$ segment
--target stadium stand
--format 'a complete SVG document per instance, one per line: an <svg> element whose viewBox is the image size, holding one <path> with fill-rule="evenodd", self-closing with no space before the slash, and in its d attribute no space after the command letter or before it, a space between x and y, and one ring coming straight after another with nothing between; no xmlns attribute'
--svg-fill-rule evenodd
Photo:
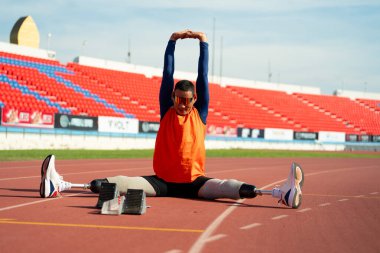
<svg viewBox="0 0 380 253"><path fill-rule="evenodd" d="M380 112L380 101L376 100L362 99L357 99L357 100L360 104L361 105L365 107L371 111L375 111Z"/></svg>
<svg viewBox="0 0 380 253"><path fill-rule="evenodd" d="M345 124L347 128L363 134L380 134L380 115L378 110L379 108L368 106L363 102L361 104L360 99L352 100L348 98L324 95L298 94L297 93L297 97L301 100L313 106L325 114ZM374 100L374 103L368 102L374 106L376 102ZM351 133L350 131L346 130L346 132ZM364 101L369 101L367 100L361 100Z"/></svg>
<svg viewBox="0 0 380 253"><path fill-rule="evenodd" d="M142 74L86 66L75 63L62 64L58 61L19 55L0 51L0 83L1 89L0 106L27 109L34 109L48 112L78 115L123 117L134 117L143 121L159 122L159 115L158 95L161 80L159 76L147 77ZM282 128L305 132L331 131L344 132L350 134L380 134L380 101L367 99L351 99L342 97L299 93L288 94L286 92L234 86L230 85L223 87L214 83L210 83L210 106L208 123L215 126L232 128L243 127L262 129L267 128Z"/></svg>
<svg viewBox="0 0 380 253"><path fill-rule="evenodd" d="M239 93L233 88L224 88L216 84L210 84L210 104L209 121L214 123L231 125L233 127L245 127L262 129L267 127L280 128L290 128L291 126L280 118L275 116L272 111L258 104L253 104L249 97Z"/></svg>
<svg viewBox="0 0 380 253"><path fill-rule="evenodd" d="M69 63L66 67L75 73L74 75L66 74L61 74L64 78L78 84L82 87L110 102L136 116L138 119L146 121L159 121L158 97L159 87L161 79L159 78L146 78L144 75L118 71L102 69L93 67L83 66L73 63ZM113 116L103 112L102 112L104 116Z"/></svg>
<svg viewBox="0 0 380 253"><path fill-rule="evenodd" d="M273 117L279 118L282 120L282 124L278 126L272 126L269 122L268 127L289 128L298 131L312 132L325 131L334 131L352 133L357 133L357 131L353 131L341 122L323 113L319 108L303 102L297 99L296 95L290 95L284 92L278 91L263 90L247 88L228 86L227 88L236 93L243 98L248 98L251 104L264 110L273 115Z"/></svg>
<svg viewBox="0 0 380 253"><path fill-rule="evenodd" d="M0 52L0 68L3 74L0 75L0 82L10 85L12 88L20 90L22 95L20 99L23 103L25 94L33 96L38 100L45 102L50 111L71 114L96 116L100 113L104 112L111 116L128 117L134 117L119 108L87 90L79 85L64 78L60 75L65 74L75 75L74 73L57 61L24 56L18 56L11 54Z"/></svg>

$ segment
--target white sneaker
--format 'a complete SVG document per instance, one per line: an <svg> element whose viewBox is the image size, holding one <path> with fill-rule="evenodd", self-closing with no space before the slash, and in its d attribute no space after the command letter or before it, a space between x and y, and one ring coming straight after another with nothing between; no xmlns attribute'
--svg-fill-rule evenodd
<svg viewBox="0 0 380 253"><path fill-rule="evenodd" d="M272 196L279 199L279 202L283 203L283 204L292 208L297 208L301 205L302 199L302 191L301 189L304 183L304 174L301 166L293 162L291 166L291 169L287 180L282 186L278 188L274 188L272 191Z"/></svg>
<svg viewBox="0 0 380 253"><path fill-rule="evenodd" d="M50 198L59 197L61 192L63 191L71 188L71 184L62 180L64 178L63 177L59 175L57 171L55 169L55 156L53 155L48 155L42 163L41 170L40 196L44 198Z"/></svg>

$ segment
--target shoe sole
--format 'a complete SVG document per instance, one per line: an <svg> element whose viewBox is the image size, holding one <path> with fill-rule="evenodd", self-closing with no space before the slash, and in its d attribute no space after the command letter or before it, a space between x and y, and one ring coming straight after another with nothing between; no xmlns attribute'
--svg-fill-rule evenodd
<svg viewBox="0 0 380 253"><path fill-rule="evenodd" d="M302 201L302 192L299 192L297 188L296 187L293 197L292 206L290 206L294 209L300 208L298 207L301 205ZM298 203L297 203L296 199L297 201L297 196L298 198Z"/></svg>
<svg viewBox="0 0 380 253"><path fill-rule="evenodd" d="M294 178L299 181L298 182L298 183L302 189L304 182L304 173L302 167L298 164L294 162L292 164L292 169ZM299 169L299 171L301 175L298 175L297 170L298 167ZM300 176L300 178L297 177Z"/></svg>
<svg viewBox="0 0 380 253"><path fill-rule="evenodd" d="M292 205L291 207L295 209L296 209L301 205L302 201L302 189L304 182L304 173L302 167L298 164L294 162L292 164L292 169L293 175L299 187L296 187L294 190ZM297 200L298 198L298 202Z"/></svg>
<svg viewBox="0 0 380 253"><path fill-rule="evenodd" d="M52 155L48 155L44 160L41 167L41 176L40 191L40 195L42 198L46 198L45 191L46 186L45 184L47 168L48 168L50 160L51 160Z"/></svg>

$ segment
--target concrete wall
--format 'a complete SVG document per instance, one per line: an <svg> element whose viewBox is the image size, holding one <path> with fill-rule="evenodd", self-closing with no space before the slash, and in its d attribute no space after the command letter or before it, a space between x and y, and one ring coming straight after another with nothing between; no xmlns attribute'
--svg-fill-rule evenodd
<svg viewBox="0 0 380 253"><path fill-rule="evenodd" d="M347 97L353 99L360 98L365 99L369 99L380 100L380 93L378 93L370 92L372 93L355 91L345 90L337 90L333 93L337 96L342 97Z"/></svg>
<svg viewBox="0 0 380 253"><path fill-rule="evenodd" d="M137 149L153 149L155 144L155 134L111 134L92 132L47 130L39 129L11 128L0 127L0 150L35 149L92 149L115 150L120 149L124 150ZM206 149L262 149L285 150L309 150L332 151L341 151L345 149L345 143L323 143L316 141L281 141L246 138L224 137L206 137Z"/></svg>
<svg viewBox="0 0 380 253"><path fill-rule="evenodd" d="M0 51L16 54L21 55L45 59L55 60L56 53L55 51L42 49L28 47L26 46L21 46L19 45L2 42L0 42Z"/></svg>

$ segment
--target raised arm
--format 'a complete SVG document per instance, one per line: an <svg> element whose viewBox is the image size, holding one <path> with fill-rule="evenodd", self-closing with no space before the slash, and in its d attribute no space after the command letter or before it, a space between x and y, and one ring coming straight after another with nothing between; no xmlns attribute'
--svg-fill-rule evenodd
<svg viewBox="0 0 380 253"><path fill-rule="evenodd" d="M188 37L189 30L183 30L185 31L174 32L171 36L166 48L165 52L164 61L163 76L161 85L160 90L159 98L160 104L160 114L161 120L172 105L173 107L173 101L171 100L171 96L174 86L174 78L173 78L175 66L174 63L174 56L176 41L179 39L183 39Z"/></svg>
<svg viewBox="0 0 380 253"><path fill-rule="evenodd" d="M200 53L198 65L198 75L196 83L196 90L198 98L196 103L193 105L196 107L200 114L202 120L206 125L206 121L208 112L209 97L208 82L208 47L207 38L205 34L201 32L196 32L189 30L183 30L185 31L174 32L171 36L165 51L164 65L162 82L161 84L159 97L160 103L160 114L161 120L172 105L173 107L173 101L171 100L171 96L174 86L174 54L176 42L179 39L189 39L187 38L198 39L200 42Z"/></svg>
<svg viewBox="0 0 380 253"><path fill-rule="evenodd" d="M200 43L200 54L198 64L198 74L196 82L197 101L194 105L197 109L204 124L206 124L208 114L209 98L208 72L208 68L209 56L207 38L205 34L201 32L193 32L195 38L199 39Z"/></svg>

